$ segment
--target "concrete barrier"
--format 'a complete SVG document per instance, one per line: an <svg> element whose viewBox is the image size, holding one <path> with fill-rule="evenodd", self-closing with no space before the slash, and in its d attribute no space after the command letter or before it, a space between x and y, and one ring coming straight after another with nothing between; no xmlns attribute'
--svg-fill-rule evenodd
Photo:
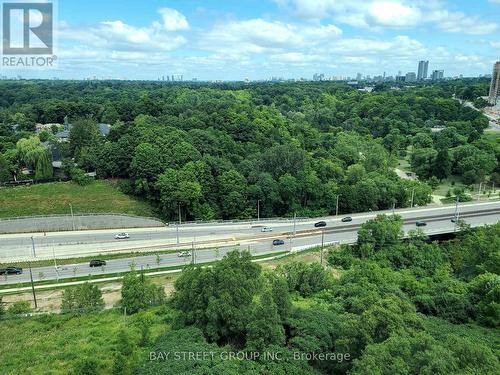
<svg viewBox="0 0 500 375"><path fill-rule="evenodd" d="M142 217L128 215L110 214L80 214L76 215L63 215L43 216L23 217L0 219L0 234L17 233L49 232L60 231L87 230L133 228L161 227L165 225L162 221L156 218Z"/></svg>

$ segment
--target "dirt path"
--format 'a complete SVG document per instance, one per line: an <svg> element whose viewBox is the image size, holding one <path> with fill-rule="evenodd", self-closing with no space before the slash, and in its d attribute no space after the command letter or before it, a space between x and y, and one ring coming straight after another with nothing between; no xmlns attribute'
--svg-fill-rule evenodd
<svg viewBox="0 0 500 375"><path fill-rule="evenodd" d="M43 312L59 312L62 300L63 290L59 289L54 290L47 290L37 291L36 294L38 307L38 311ZM111 308L118 304L121 298L121 283L110 283L108 284L99 285L100 290L101 290L106 308ZM2 300L6 305L6 310L13 303L19 301L29 301L34 309L33 296L31 292L23 292L13 295L5 295ZM173 280L169 281L161 282L168 297L174 290Z"/></svg>

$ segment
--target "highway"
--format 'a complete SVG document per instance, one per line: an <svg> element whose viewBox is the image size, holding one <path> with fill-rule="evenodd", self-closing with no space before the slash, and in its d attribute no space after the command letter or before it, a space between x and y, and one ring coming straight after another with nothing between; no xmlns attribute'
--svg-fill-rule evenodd
<svg viewBox="0 0 500 375"><path fill-rule="evenodd" d="M273 252L294 251L319 245L322 241L326 244L355 242L360 225L379 213L352 214L353 222L343 223L340 217L332 217L296 222L294 235L294 221L286 221L258 223L218 224L207 225L195 224L180 225L180 246L176 246L176 228L128 230L131 238L127 240L114 240L116 231L71 232L39 234L34 235L37 251L37 257L28 259L40 259L39 254L49 253L49 260L55 253L55 248L67 256L66 248L72 251L83 246L94 249L94 254L103 253L104 248L109 249L117 244L122 248L132 248L152 251L161 242L161 249L174 248L194 249L193 253L196 263L210 262L222 258L226 252L234 249L249 250L252 255L272 254ZM55 266L34 268L33 275L35 280L54 280L81 276L110 274L130 270L131 264L137 269L150 269L183 265L192 261L191 257L179 257L176 252L159 256L148 255L109 260L104 267L90 268L88 263L59 266L56 270ZM404 218L404 233L416 229L415 220L424 220L428 224L422 230L428 234L448 233L455 231L455 224L450 221L455 211L455 205L450 206L428 207L396 210L395 212ZM459 209L460 217L468 224L475 226L497 223L500 219L500 201L474 204L462 204ZM0 252L12 255L11 250L20 242L25 246L16 248L31 254L31 240L30 235L20 235L0 236ZM12 284L29 281L29 273L27 269L22 275L0 276L0 284ZM315 228L314 223L320 220L327 221L327 228ZM283 239L286 244L279 246L272 246L273 239ZM274 228L272 233L261 232L263 225ZM106 259L105 255L99 255L98 259ZM213 249L199 249L202 247Z"/></svg>

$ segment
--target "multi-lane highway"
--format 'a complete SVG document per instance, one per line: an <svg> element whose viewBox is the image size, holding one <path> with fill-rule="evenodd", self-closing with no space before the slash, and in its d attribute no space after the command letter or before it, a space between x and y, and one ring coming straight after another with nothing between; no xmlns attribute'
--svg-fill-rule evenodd
<svg viewBox="0 0 500 375"><path fill-rule="evenodd" d="M353 243L356 239L360 225L379 213L352 214L352 222L343 223L340 217L331 217L293 222L287 221L252 223L198 225L194 224L180 225L179 230L180 246L177 246L177 229L170 227L162 229L129 229L130 239L124 240L114 240L115 231L71 232L39 234L33 234L36 246L37 259L75 255L82 249L86 250L79 255L97 254L116 251L118 248L130 251L176 248L193 249L195 261L199 263L208 262L222 258L227 251L235 248L250 250L253 255L257 255L283 251L293 251L326 243ZM35 268L33 272L35 280L61 279L81 276L109 274L129 270L131 265L148 269L181 265L191 262L191 257L179 257L176 252L159 256L149 255L110 260L105 267L90 268L88 263ZM423 219L428 225L420 229L429 234L447 233L456 230L455 224L450 221L455 212L455 206L428 207L396 210L403 218L405 232L416 229L415 222ZM464 204L459 207L460 218L472 226L497 223L500 219L500 201L474 204ZM0 254L9 261L28 258L33 260L31 245L31 235L0 235ZM10 284L29 281L29 272L19 275L0 276L0 284ZM314 223L323 219L328 225L324 228L315 228ZM273 239L283 239L286 244L277 246L272 245ZM262 226L272 227L273 232L262 232ZM215 246L219 249L201 249ZM105 254L98 257L105 259Z"/></svg>

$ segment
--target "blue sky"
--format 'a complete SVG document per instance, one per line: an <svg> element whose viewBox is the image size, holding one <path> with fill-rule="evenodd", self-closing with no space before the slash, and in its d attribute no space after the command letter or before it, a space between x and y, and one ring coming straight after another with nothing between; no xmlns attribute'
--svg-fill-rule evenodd
<svg viewBox="0 0 500 375"><path fill-rule="evenodd" d="M185 79L222 80L263 79L273 76L288 78L311 77L315 73L323 73L328 76L355 76L357 72L373 75L382 74L385 70L388 75L416 71L418 59L430 60L429 70L444 69L446 76L464 75L471 76L490 73L493 62L500 59L500 0L259 0L218 1L214 0L151 0L147 1L117 0L58 0L57 46L58 68L50 70L8 70L6 75L21 74L26 77L56 77L77 79L96 76L102 78L156 79L164 75L182 74Z"/></svg>

